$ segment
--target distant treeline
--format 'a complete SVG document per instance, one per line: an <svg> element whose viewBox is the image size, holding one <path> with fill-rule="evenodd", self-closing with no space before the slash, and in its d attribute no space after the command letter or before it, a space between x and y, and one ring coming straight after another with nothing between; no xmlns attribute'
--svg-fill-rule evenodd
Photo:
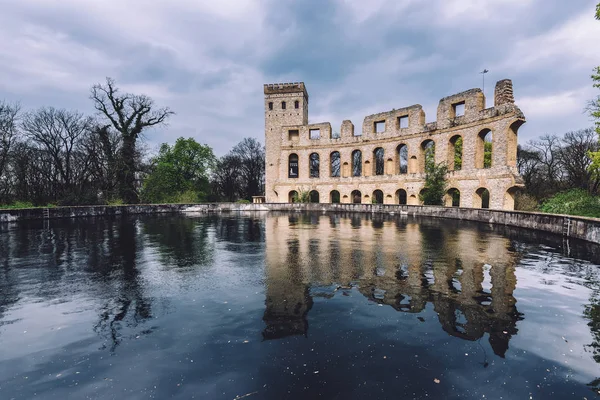
<svg viewBox="0 0 600 400"><path fill-rule="evenodd" d="M0 205L29 206L174 202L227 201L250 200L253 195L262 194L264 185L264 147L255 139L247 138L240 142L224 157L217 159L209 146L199 144L193 139L179 138L174 145L163 144L157 156L151 158L147 148L140 143L139 137L147 128L164 124L174 113L168 108L158 108L148 96L120 92L112 79L108 78L106 83L94 85L91 89L90 98L97 112L93 117L77 111L45 107L34 110L23 110L18 103L0 102Z"/></svg>

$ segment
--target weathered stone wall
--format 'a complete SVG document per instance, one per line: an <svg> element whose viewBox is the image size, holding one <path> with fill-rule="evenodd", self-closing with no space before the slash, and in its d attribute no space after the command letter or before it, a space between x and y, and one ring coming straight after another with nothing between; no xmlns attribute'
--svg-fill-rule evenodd
<svg viewBox="0 0 600 400"><path fill-rule="evenodd" d="M424 185L424 143L430 140L435 143L435 159L437 163L446 162L451 170L448 175L449 189L457 189L460 193L460 207L481 207L481 191L486 188L490 194L489 208L510 210L514 209L514 191L523 184L516 168L517 130L526 120L514 101L512 83L509 79L497 82L493 108L485 108L485 98L480 89L473 89L441 99L437 111L437 121L425 123L425 114L420 104L364 117L361 133L356 131L351 121L346 120L342 123L339 136L333 136L330 123L308 124L308 97L304 84L265 85L266 189L266 202L290 202L290 192L304 190L317 191L321 203L330 203L332 191L339 191L341 203L353 203L352 191L361 191L360 202L364 204L372 203L374 190L382 190L385 204L399 204L404 196L400 196L400 190L406 191L406 204L419 205L419 194ZM484 135L492 131L492 166L484 169ZM459 137L463 139L462 168L454 168L454 140ZM352 154L356 149L362 152L362 176L352 176ZM331 176L331 155L335 151L341 155L341 177ZM376 176L374 151L380 147L384 152L384 173ZM309 176L309 158L312 153L318 154L320 166L318 178ZM398 149L404 144L408 149L408 172L401 173ZM292 155L298 156L298 177L289 177L289 160ZM289 110L289 105L298 99L302 110ZM311 129L320 129L319 139L310 136ZM377 122L385 123L385 130L376 133ZM456 115L456 110L464 105L464 115ZM281 101L286 101L287 109L281 110ZM274 102L272 111L269 106L270 102Z"/></svg>
<svg viewBox="0 0 600 400"><path fill-rule="evenodd" d="M547 232L600 244L600 219L540 213L469 208L428 206L356 204L333 204L269 203L256 204L214 203L212 204L181 204L159 205L113 206L61 207L46 209L48 219L59 218L98 217L121 215L165 213L248 212L264 212L273 211L294 212L377 213L381 214L408 215L415 217L426 217L447 218L468 221L473 221ZM0 223L46 219L45 210L41 209L0 210Z"/></svg>

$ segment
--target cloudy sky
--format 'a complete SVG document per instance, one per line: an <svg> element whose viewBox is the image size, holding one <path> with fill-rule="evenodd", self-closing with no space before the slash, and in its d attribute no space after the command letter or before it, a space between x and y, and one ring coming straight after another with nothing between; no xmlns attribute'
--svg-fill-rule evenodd
<svg viewBox="0 0 600 400"><path fill-rule="evenodd" d="M123 90L151 95L159 105L169 106L177 113L167 127L154 130L145 136L150 148L185 135L213 147L217 155L222 155L243 137L264 138L263 83L305 81L310 95L310 122L330 121L336 129L343 119L350 119L359 127L365 115L418 103L424 106L428 121L434 121L438 100L445 96L481 85L481 69L488 68L485 91L491 106L494 82L504 78L513 79L516 100L529 121L520 129L520 143L549 132L558 134L593 125L584 111L585 103L598 93L591 86L592 67L600 64L600 21L593 20L595 0L301 0L4 0L0 16L0 99L19 102L27 109L50 105L93 113L88 88L111 76Z"/></svg>

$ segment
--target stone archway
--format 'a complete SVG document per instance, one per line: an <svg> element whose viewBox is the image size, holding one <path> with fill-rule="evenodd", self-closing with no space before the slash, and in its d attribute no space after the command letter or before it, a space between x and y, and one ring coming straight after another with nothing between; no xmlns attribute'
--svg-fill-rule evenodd
<svg viewBox="0 0 600 400"><path fill-rule="evenodd" d="M483 187L481 187L477 189L473 198L473 207L476 208L486 208L484 209L490 208L490 197L491 197L490 193L488 189Z"/></svg>
<svg viewBox="0 0 600 400"><path fill-rule="evenodd" d="M451 188L446 192L445 201L445 206L450 207L460 207L460 191L456 188Z"/></svg>
<svg viewBox="0 0 600 400"><path fill-rule="evenodd" d="M293 190L289 192L288 197L288 202L291 203L296 203L298 198L298 192L294 190Z"/></svg>

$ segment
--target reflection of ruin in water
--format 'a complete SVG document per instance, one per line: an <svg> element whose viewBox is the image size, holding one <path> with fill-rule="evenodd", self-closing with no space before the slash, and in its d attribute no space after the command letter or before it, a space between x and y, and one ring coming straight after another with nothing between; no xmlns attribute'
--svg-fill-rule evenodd
<svg viewBox="0 0 600 400"><path fill-rule="evenodd" d="M422 222L418 224L403 218L366 217L355 215L348 219L335 215L298 214L290 216L274 216L266 219L266 308L264 319L267 325L262 335L267 339L308 333L307 313L313 305L309 290L311 284L346 286L354 282L360 293L372 301L392 307L401 312L418 313L423 311L428 303L432 303L444 331L453 336L472 341L482 338L488 332L490 345L498 356L504 357L511 337L517 333L516 323L523 318L516 308L513 295L516 285L515 267L518 254L510 249L510 239L493 235L482 236L472 230L448 228Z"/></svg>

